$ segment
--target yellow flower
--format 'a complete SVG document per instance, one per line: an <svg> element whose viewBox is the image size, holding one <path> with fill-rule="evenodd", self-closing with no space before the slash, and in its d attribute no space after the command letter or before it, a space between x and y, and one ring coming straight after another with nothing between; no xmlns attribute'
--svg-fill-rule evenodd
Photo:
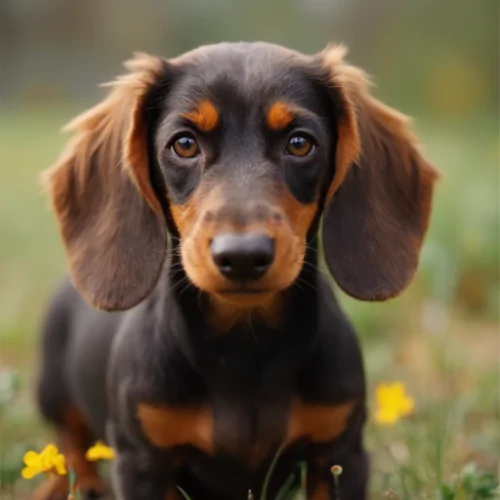
<svg viewBox="0 0 500 500"><path fill-rule="evenodd" d="M86 458L88 461L111 460L115 458L115 454L113 449L105 445L100 441L99 441L86 452Z"/></svg>
<svg viewBox="0 0 500 500"><path fill-rule="evenodd" d="M41 473L46 473L58 475L66 475L67 473L64 456L60 454L56 446L49 444L39 453L32 451L27 452L24 456L23 459L25 466L21 473L22 477L26 479L31 479Z"/></svg>
<svg viewBox="0 0 500 500"><path fill-rule="evenodd" d="M409 414L414 410L414 402L412 398L406 394L404 385L400 382L396 382L391 384L379 384L376 389L376 393L377 409L375 415L375 420L381 424L391 425L398 421L400 418Z"/></svg>

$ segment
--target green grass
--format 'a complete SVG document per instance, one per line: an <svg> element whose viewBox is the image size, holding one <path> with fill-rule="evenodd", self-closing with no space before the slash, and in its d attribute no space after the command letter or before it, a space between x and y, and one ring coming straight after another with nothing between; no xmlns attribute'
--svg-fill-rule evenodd
<svg viewBox="0 0 500 500"><path fill-rule="evenodd" d="M430 230L423 252L419 273L410 288L399 298L383 304L366 304L341 296L342 301L358 328L363 345L371 393L376 383L385 380L402 380L416 401L416 412L393 427L381 427L370 420L367 431L367 440L373 460L372 498L471 500L486 498L499 471L500 430L499 419L499 298L498 137L492 124L484 121L442 126L430 123L419 124L418 130L428 154L443 173L437 192ZM29 448L41 449L50 438L50 433L39 420L33 405L32 387L37 371L38 324L50 291L64 271L65 262L54 219L39 191L37 175L55 159L65 138L57 132L76 110L64 109L2 109L0 116L0 297L0 374L16 373L15 390L8 395L8 404L0 404L1 499L21 499L32 484L17 481L23 453ZM0 400L3 392L0 376Z"/></svg>

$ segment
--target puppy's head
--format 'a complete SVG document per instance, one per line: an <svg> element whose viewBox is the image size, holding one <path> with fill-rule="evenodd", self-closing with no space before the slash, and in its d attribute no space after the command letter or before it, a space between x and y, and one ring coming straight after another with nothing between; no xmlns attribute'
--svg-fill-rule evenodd
<svg viewBox="0 0 500 500"><path fill-rule="evenodd" d="M75 284L91 303L103 309L127 309L144 299L155 285L166 257L167 227L179 239L182 264L190 280L202 290L232 305L247 307L259 304L295 282L304 264L307 246L322 217L322 241L328 267L339 286L351 295L364 300L382 300L398 294L412 279L429 218L435 171L421 156L406 117L370 97L368 80L362 71L345 63L342 47L330 47L311 57L265 43L206 46L170 61L141 54L126 64L130 73L112 83L108 97L67 126L76 134L59 160L44 177L51 193Z"/></svg>

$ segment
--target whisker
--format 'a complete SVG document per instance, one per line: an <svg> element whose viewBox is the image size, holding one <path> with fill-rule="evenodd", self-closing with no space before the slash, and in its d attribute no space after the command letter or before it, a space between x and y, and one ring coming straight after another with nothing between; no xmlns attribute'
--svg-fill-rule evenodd
<svg viewBox="0 0 500 500"><path fill-rule="evenodd" d="M305 280L299 276L296 281L295 283L298 285L301 284L317 292L319 291L318 288L309 282ZM299 286L299 287L302 291L306 291L304 289Z"/></svg>
<svg viewBox="0 0 500 500"><path fill-rule="evenodd" d="M187 281L187 287L180 292L181 295L190 285L191 284L189 278L186 276L185 276L178 280L170 287L169 292L172 292L179 288L180 286L185 284Z"/></svg>
<svg viewBox="0 0 500 500"><path fill-rule="evenodd" d="M189 289L194 285L188 280L186 281L188 281L185 287L180 291L179 292L179 296L186 292Z"/></svg>
<svg viewBox="0 0 500 500"><path fill-rule="evenodd" d="M254 339L255 339L256 344L260 346L260 342L258 340L257 336L256 336L252 321L252 313L250 309L248 312L248 323Z"/></svg>

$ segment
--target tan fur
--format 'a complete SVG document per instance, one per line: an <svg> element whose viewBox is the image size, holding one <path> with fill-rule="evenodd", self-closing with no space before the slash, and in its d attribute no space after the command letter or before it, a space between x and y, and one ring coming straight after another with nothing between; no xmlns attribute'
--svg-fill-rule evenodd
<svg viewBox="0 0 500 500"><path fill-rule="evenodd" d="M267 113L266 118L266 122L269 128L273 130L278 131L285 129L290 123L293 119L294 115L290 107L283 101L278 101L271 105Z"/></svg>
<svg viewBox="0 0 500 500"><path fill-rule="evenodd" d="M138 405L137 414L146 438L154 445L163 449L168 449L184 445L192 445L208 454L214 454L214 446L213 437L214 431L213 414L206 408L184 408L161 407L142 403Z"/></svg>
<svg viewBox="0 0 500 500"><path fill-rule="evenodd" d="M329 486L324 482L320 482L315 486L313 490L307 497L311 500L329 500L331 499Z"/></svg>
<svg viewBox="0 0 500 500"><path fill-rule="evenodd" d="M225 200L219 186L206 193L200 186L184 205L171 204L171 213L181 236L181 253L183 266L192 282L210 295L209 323L219 332L226 332L238 322L260 319L270 326L276 327L282 322L282 298L280 292L288 287L296 278L301 268L306 249L305 243L307 232L317 212L317 203L306 205L300 204L285 188L280 196L269 200L269 205L279 217L273 218L270 211L267 217L260 221L245 225L241 227L228 220L219 221L216 219L207 221L205 215L209 213L216 214L223 206ZM219 272L211 258L209 242L215 235L226 232L258 232L269 236L275 240L275 261L268 273L260 281L259 286L270 293L227 296L220 295L218 291L233 286Z"/></svg>
<svg viewBox="0 0 500 500"><path fill-rule="evenodd" d="M219 333L226 333L238 323L247 323L251 324L255 319L261 320L270 327L278 329L283 319L283 299L279 293L269 293L259 298L258 304L255 303L255 298L250 297L245 300L244 296L240 299L240 303L235 304L234 299L230 302L225 301L223 297L220 297L215 294L209 294L209 305L207 321L214 330Z"/></svg>
<svg viewBox="0 0 500 500"><path fill-rule="evenodd" d="M30 496L30 500L66 500L69 494L68 478L61 476L48 476Z"/></svg>
<svg viewBox="0 0 500 500"><path fill-rule="evenodd" d="M208 100L203 100L190 112L181 116L190 121L200 130L204 132L209 132L216 128L220 121L220 118L218 110L212 102Z"/></svg>
<svg viewBox="0 0 500 500"><path fill-rule="evenodd" d="M349 418L356 406L356 402L351 401L335 405L310 405L297 400L293 402L290 410L286 438L286 443L292 443L300 438L307 437L317 443L328 442L340 436L347 427Z"/></svg>

